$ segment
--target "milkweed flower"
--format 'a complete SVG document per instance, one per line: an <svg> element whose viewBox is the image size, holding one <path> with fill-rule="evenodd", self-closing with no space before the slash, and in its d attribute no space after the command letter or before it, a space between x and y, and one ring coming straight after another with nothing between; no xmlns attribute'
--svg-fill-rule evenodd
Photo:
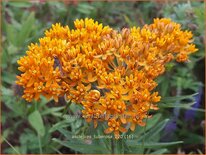
<svg viewBox="0 0 206 155"><path fill-rule="evenodd" d="M98 122L106 122L109 127L105 129L105 133L114 133L117 139L121 132L126 132L125 124L129 124L132 131L135 130L136 125L145 126L144 118L148 117L148 111L151 109L157 110L158 108L156 103L160 101L161 97L154 90L157 85L155 79L164 72L166 63L175 59L179 62L188 61L188 55L198 50L192 42L192 33L188 31L182 31L180 25L166 18L160 19L154 19L154 24L146 25L142 28L136 27L130 28L124 28L119 32L107 26L100 24L92 19L87 19L74 21L75 29L71 29L67 26L62 26L59 24L54 24L51 29L45 32L45 37L39 39L39 44L31 44L26 54L17 61L19 65L18 69L22 72L20 76L17 76L17 84L23 86L24 90L23 98L30 102L34 99L38 100L41 95L58 101L58 97L64 96L65 98L83 106L82 113L87 122L94 121L94 127L97 127Z"/></svg>

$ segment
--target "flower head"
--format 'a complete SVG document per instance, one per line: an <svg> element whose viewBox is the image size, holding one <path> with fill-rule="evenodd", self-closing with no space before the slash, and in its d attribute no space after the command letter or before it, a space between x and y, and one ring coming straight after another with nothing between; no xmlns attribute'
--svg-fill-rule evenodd
<svg viewBox="0 0 206 155"><path fill-rule="evenodd" d="M68 99L83 106L82 115L89 122L93 121L95 128L99 122L107 122L108 127L104 133L109 133L114 132L117 138L120 132L125 132L124 124L130 124L130 129L134 130L136 125L145 126L144 118L148 117L148 111L151 109L157 110L158 108L156 104L161 98L158 93L153 91L157 85L155 79L165 71L165 64L174 59L180 62L188 60L188 55L198 50L191 43L192 33L188 31L182 31L180 25L171 21L170 19L155 19L153 24L149 25L145 25L142 29L134 27L130 29L125 28L118 32L91 19L87 19L74 21L75 29L71 29L67 26L64 27L59 24L52 25L52 29L45 31L45 37L39 39L39 44L31 44L26 56L24 56L18 60L19 69L22 73L18 78L17 83L25 88L23 97L28 101L34 99L38 100L40 95L50 98L53 97L56 102L60 96L64 96Z"/></svg>

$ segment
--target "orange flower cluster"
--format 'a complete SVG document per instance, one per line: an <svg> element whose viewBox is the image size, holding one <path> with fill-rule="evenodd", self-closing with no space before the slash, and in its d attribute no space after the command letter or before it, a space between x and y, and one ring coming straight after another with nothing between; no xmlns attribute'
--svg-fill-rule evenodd
<svg viewBox="0 0 206 155"><path fill-rule="evenodd" d="M130 129L134 130L136 125L145 126L143 119L147 117L149 109L158 110L156 103L160 101L160 97L157 92L152 92L157 85L154 79L165 71L165 64L174 59L180 62L187 61L189 54L197 50L192 43L191 45L192 33L188 31L182 31L180 25L171 21L170 19L154 19L154 23L150 25L146 25L142 28L138 28L134 27L130 29L125 28L118 32L91 19L87 19L74 21L75 29L71 29L67 26L64 27L59 24L52 25L51 29L45 32L45 37L39 39L40 44L30 44L27 55L18 60L19 69L22 73L18 78L17 83L25 88L23 97L28 101L34 99L38 100L40 95L42 95L48 98L53 98L56 102L60 96L65 96L65 98L83 106L82 115L88 122L93 121L95 128L99 122L107 122L108 126L104 133L109 133L113 132L117 138L120 132L127 132L125 125L129 125Z"/></svg>

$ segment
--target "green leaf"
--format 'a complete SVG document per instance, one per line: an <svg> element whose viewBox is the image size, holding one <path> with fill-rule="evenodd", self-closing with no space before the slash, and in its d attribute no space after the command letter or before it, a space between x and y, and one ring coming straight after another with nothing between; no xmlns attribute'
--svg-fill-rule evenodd
<svg viewBox="0 0 206 155"><path fill-rule="evenodd" d="M160 92L162 96L166 96L168 93L169 85L170 84L168 79L167 81L167 78L169 78L165 76L161 78L163 79L163 80L160 86L161 90Z"/></svg>
<svg viewBox="0 0 206 155"><path fill-rule="evenodd" d="M186 108L190 107L194 104L196 103L194 102L190 102L188 103L181 103L177 104L173 103L158 103L159 108L160 107L167 108Z"/></svg>
<svg viewBox="0 0 206 155"><path fill-rule="evenodd" d="M67 139L71 139L74 134L75 133L73 133L70 131L66 130L62 128L58 129L59 132L64 135Z"/></svg>
<svg viewBox="0 0 206 155"><path fill-rule="evenodd" d="M11 133L11 129L9 128L5 130L4 130L1 138L0 139L1 144L4 140L4 139L8 139L7 138L10 134Z"/></svg>
<svg viewBox="0 0 206 155"><path fill-rule="evenodd" d="M166 119L156 125L155 127L150 130L149 129L149 133L148 131L145 135L143 135L145 139L145 140L149 140L150 138L155 136L156 135L161 131L163 130L169 120L170 119Z"/></svg>
<svg viewBox="0 0 206 155"><path fill-rule="evenodd" d="M31 125L36 131L40 136L44 136L45 134L45 129L42 118L39 112L40 111L35 110L37 111L35 111L28 116L28 120Z"/></svg>
<svg viewBox="0 0 206 155"><path fill-rule="evenodd" d="M155 114L157 115L153 115L152 118L148 118L146 127L146 131L150 129L155 126L160 119L162 115L163 114Z"/></svg>
<svg viewBox="0 0 206 155"><path fill-rule="evenodd" d="M22 133L20 137L20 141L21 145L27 145L27 149L29 150L34 149L39 149L38 136L36 136L36 134L32 131L28 129L26 129L24 133Z"/></svg>
<svg viewBox="0 0 206 155"><path fill-rule="evenodd" d="M18 35L17 30L13 27L15 26L7 23L6 24L6 33L8 41L12 44L16 46L17 44L17 40L19 40L15 37Z"/></svg>
<svg viewBox="0 0 206 155"><path fill-rule="evenodd" d="M194 100L194 96L198 94L199 93L193 93L195 94L187 95L178 96L170 97L165 97L161 99L161 102L167 102L165 103L180 101L185 99L189 99Z"/></svg>
<svg viewBox="0 0 206 155"><path fill-rule="evenodd" d="M190 107L184 107L184 109L191 110L199 112L201 112L205 113L205 109L202 109Z"/></svg>
<svg viewBox="0 0 206 155"><path fill-rule="evenodd" d="M2 75L2 81L9 84L13 84L16 79L15 74L14 74L7 72L8 73L3 72Z"/></svg>
<svg viewBox="0 0 206 155"><path fill-rule="evenodd" d="M18 48L12 44L10 44L9 46L8 44L7 51L9 55L12 55L17 54L18 50Z"/></svg>
<svg viewBox="0 0 206 155"><path fill-rule="evenodd" d="M123 154L124 153L123 140L124 139L117 139L119 140L113 139L114 141L114 145L115 143L114 148L114 154Z"/></svg>
<svg viewBox="0 0 206 155"><path fill-rule="evenodd" d="M204 144L205 139L206 138L202 136L195 133L190 133L186 139L184 139L186 145L187 144Z"/></svg>
<svg viewBox="0 0 206 155"><path fill-rule="evenodd" d="M101 145L93 144L87 144L77 140L70 142L72 141L62 141L58 139L54 138L52 140L64 146L76 151L83 153L109 153L108 151L104 149Z"/></svg>
<svg viewBox="0 0 206 155"><path fill-rule="evenodd" d="M1 92L2 90L2 95L7 96L12 96L13 95L13 91L12 90L7 88L3 86L2 85Z"/></svg>
<svg viewBox="0 0 206 155"><path fill-rule="evenodd" d="M18 40L17 45L19 46L23 45L23 44L28 37L32 30L32 28L35 22L34 12L31 12L27 19L26 20L22 25L21 30L18 36Z"/></svg>
<svg viewBox="0 0 206 155"><path fill-rule="evenodd" d="M95 8L92 6L86 3L79 3L78 8L77 6L77 11L83 14L84 14L88 15L92 13L92 12Z"/></svg>
<svg viewBox="0 0 206 155"><path fill-rule="evenodd" d="M77 119L73 124L73 125L75 129L80 128L82 124L82 120L81 119Z"/></svg>
<svg viewBox="0 0 206 155"><path fill-rule="evenodd" d="M60 107L57 107L49 108L43 111L41 114L42 115L54 114L55 113L62 110L63 108L64 110L64 106Z"/></svg>
<svg viewBox="0 0 206 155"><path fill-rule="evenodd" d="M2 101L4 101L4 103L2 104L6 105L6 107L13 111L12 115L13 113L13 117L15 113L15 116L20 116L25 117L26 112L26 108L24 102L23 104L21 100L17 101L15 99L13 96L13 94L12 90L4 87L2 87Z"/></svg>
<svg viewBox="0 0 206 155"><path fill-rule="evenodd" d="M132 140L134 144L135 143L136 143L142 140L143 139L147 140L146 141L155 136L164 128L166 124L169 120L170 119L165 119L165 120L159 123L154 127L146 133L141 135L140 137L137 137L137 139L129 140L125 141L130 143Z"/></svg>
<svg viewBox="0 0 206 155"><path fill-rule="evenodd" d="M70 105L71 105L72 101L70 100L67 104L62 114L62 116L64 116L68 110Z"/></svg>
<svg viewBox="0 0 206 155"><path fill-rule="evenodd" d="M196 103L194 102L190 102L186 104L184 103L177 104L171 103L158 103L158 106L161 108L180 108L188 110L192 110L200 112L205 112L205 109L202 109L190 107L194 104Z"/></svg>
<svg viewBox="0 0 206 155"><path fill-rule="evenodd" d="M156 125L160 119L162 115L160 114L156 114L151 117L153 118L148 118L146 128L145 132L146 131L147 131ZM138 136L144 132L144 127L138 126L135 130L135 135L138 137L140 137Z"/></svg>
<svg viewBox="0 0 206 155"><path fill-rule="evenodd" d="M9 59L8 56L8 55L5 49L2 48L2 51L0 55L1 57L1 64L2 70L7 68L7 64Z"/></svg>
<svg viewBox="0 0 206 155"><path fill-rule="evenodd" d="M40 96L40 102L42 103L39 104L39 108L43 107L48 103L52 100L51 99L47 100L46 97L42 96Z"/></svg>
<svg viewBox="0 0 206 155"><path fill-rule="evenodd" d="M18 2L12 1L8 3L10 6L21 8L26 8L31 6L33 4L27 1L20 1Z"/></svg>
<svg viewBox="0 0 206 155"><path fill-rule="evenodd" d="M52 129L51 127L49 131L50 133L62 128L64 128L70 126L70 123L76 120L74 119L76 118L71 117L70 118L57 123L56 124L52 126Z"/></svg>
<svg viewBox="0 0 206 155"><path fill-rule="evenodd" d="M96 130L92 127L94 126L91 127L90 125L90 129L88 129L90 133L88 134L92 134L92 132L94 136L103 135L104 133L105 126L102 124L100 124L96 129ZM99 140L99 144L100 142L103 148L104 147L106 149L110 149L111 147L111 139L107 138L101 138L97 140ZM92 131L93 129L94 131Z"/></svg>
<svg viewBox="0 0 206 155"><path fill-rule="evenodd" d="M174 142L156 142L158 143L148 142L144 143L144 149L145 148L160 148L173 145L180 144L184 142L182 141L178 141ZM128 144L130 147L134 147L141 148L143 147L142 144L143 143L134 143L131 141L132 142L128 142Z"/></svg>
<svg viewBox="0 0 206 155"><path fill-rule="evenodd" d="M198 29L197 32L198 30L201 34L205 29L204 30L205 25L204 22L201 22L205 20L205 18L204 5L201 5L199 6L195 8L194 7L194 11L196 16L195 20L196 18L196 22L198 25Z"/></svg>
<svg viewBox="0 0 206 155"><path fill-rule="evenodd" d="M157 150L153 152L149 153L152 154L163 154L169 151L166 149L160 149L158 150Z"/></svg>

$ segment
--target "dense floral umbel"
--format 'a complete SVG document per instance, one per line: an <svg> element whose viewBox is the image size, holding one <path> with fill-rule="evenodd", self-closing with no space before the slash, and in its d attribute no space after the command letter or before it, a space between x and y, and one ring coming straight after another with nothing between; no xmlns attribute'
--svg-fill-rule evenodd
<svg viewBox="0 0 206 155"><path fill-rule="evenodd" d="M75 29L70 30L68 26L64 27L59 24L52 25L51 29L45 32L45 37L39 39L39 44L31 44L26 55L18 60L19 69L22 73L18 78L17 83L25 88L23 97L28 101L34 99L38 100L40 95L42 95L48 98L53 98L56 102L60 96L65 96L65 98L83 106L84 110L82 110L83 116L88 122L93 121L95 127L101 122L107 122L108 126L104 133L109 133L113 132L118 139L119 132L126 132L125 126L129 125L130 129L134 130L136 125L145 126L143 119L147 117L148 110L151 109L157 110L158 108L156 104L161 98L158 93L153 91L157 84L154 79L165 71L165 64L174 59L180 62L187 61L189 54L197 50L192 43L191 45L192 33L188 31L181 31L181 26L167 18L159 19L155 19L153 24L149 25L145 25L142 29L134 27L130 29L125 28L118 32L107 26L105 27L97 22L87 18L83 20L74 21Z"/></svg>

